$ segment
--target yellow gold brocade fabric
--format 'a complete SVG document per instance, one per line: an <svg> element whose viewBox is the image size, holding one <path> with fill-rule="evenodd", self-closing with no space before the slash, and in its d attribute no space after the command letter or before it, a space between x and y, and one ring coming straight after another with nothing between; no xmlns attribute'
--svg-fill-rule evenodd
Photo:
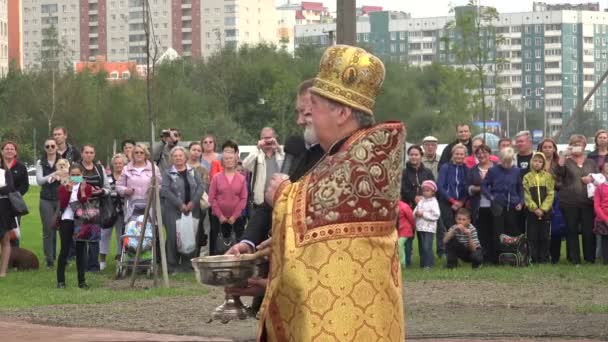
<svg viewBox="0 0 608 342"><path fill-rule="evenodd" d="M304 218L306 209L314 206L313 195L309 190L315 187L321 179L312 172L298 182L282 187L274 202L272 251L269 282L261 312L259 339L264 328L267 341L404 341L405 331L400 266L397 247L397 234L394 218L395 209L391 207L388 214L362 215L359 221L352 220L328 222ZM366 202L365 198L354 200L346 193L345 207L335 206L337 212L351 211L356 213ZM357 150L357 143L369 134L363 134L346 143L342 150L346 153ZM392 205L394 195L390 191L389 197L373 196L383 207ZM402 146L403 136L399 131L393 146ZM400 183L391 181L387 183L392 187ZM331 165L325 169L321 164L319 170L331 170ZM396 157L383 155L382 159ZM401 167L397 164L386 168ZM372 206L365 209L372 212ZM353 201L358 203L352 208Z"/></svg>

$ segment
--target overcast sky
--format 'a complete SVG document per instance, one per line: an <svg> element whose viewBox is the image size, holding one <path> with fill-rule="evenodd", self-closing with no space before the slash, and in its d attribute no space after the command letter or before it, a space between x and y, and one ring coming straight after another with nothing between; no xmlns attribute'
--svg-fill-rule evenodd
<svg viewBox="0 0 608 342"><path fill-rule="evenodd" d="M386 10L398 10L411 13L413 17L428 17L448 15L451 6L466 5L469 0L357 0L357 6L368 5L376 5L381 6ZM521 12L532 11L533 0L480 0L482 6L484 5L496 7L499 12ZM542 2L551 3L576 3L599 2L603 11L608 0L587 0L583 1L567 0L545 0ZM322 0L333 12L336 6L336 0ZM298 2L297 0L291 0L292 4Z"/></svg>

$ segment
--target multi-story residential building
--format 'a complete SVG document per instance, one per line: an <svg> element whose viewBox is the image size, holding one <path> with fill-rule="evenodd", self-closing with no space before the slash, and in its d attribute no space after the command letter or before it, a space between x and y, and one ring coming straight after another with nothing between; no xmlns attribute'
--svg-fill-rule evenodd
<svg viewBox="0 0 608 342"><path fill-rule="evenodd" d="M65 57L72 61L95 61L99 55L110 61L134 61L138 64L145 64L146 56L146 41L144 0L22 0L23 18L23 57L25 67L39 65L44 31L52 27L56 28L60 41L66 45ZM157 57L172 47L180 56L195 58L208 57L222 47L256 43L262 41L278 43L278 15L273 0L212 0L208 1L194 0L149 0L149 14L152 40L151 49Z"/></svg>
<svg viewBox="0 0 608 342"><path fill-rule="evenodd" d="M8 45L9 47L8 34L8 11L7 0L0 0L0 77L4 77L8 73L9 59L9 52Z"/></svg>
<svg viewBox="0 0 608 342"><path fill-rule="evenodd" d="M278 28L279 16L274 4L274 0L236 0L227 2L223 0L208 0L201 3L202 21L201 25L203 57L208 57L220 49L226 47L237 47L247 44L255 44L259 42L278 43Z"/></svg>
<svg viewBox="0 0 608 342"><path fill-rule="evenodd" d="M568 3L549 4L544 2L533 2L533 11L536 12L552 11L563 10L573 10L596 11L600 11L600 7L599 2L594 2L574 4Z"/></svg>
<svg viewBox="0 0 608 342"><path fill-rule="evenodd" d="M489 68L497 68L496 79L492 72L488 77L488 103L493 106L495 89L500 88L502 95L501 102L509 101L512 109L523 111L525 107L529 115L541 115L546 118L547 134L554 135L571 115L576 106L591 90L595 83L608 68L608 12L559 10L542 12L502 13L493 25L502 40L487 39ZM454 21L454 16L426 18L410 18L404 13L383 11L369 14L368 22L360 18L357 25L357 39L363 45L368 47L387 61L407 63L416 66L422 66L437 62L450 65L461 65L449 48L449 41L455 41L454 32L445 29L447 24ZM327 45L331 43L327 34L335 29L335 24L295 26L295 47L304 44ZM604 83L586 105L585 110L594 112L602 124L608 124L608 84ZM456 15L461 11L466 11L467 7L456 8ZM502 63L496 64L497 58Z"/></svg>
<svg viewBox="0 0 608 342"><path fill-rule="evenodd" d="M328 10L329 9L319 2L312 2L292 3L288 1L286 4L277 7L278 17L279 15L278 33L279 44L290 52L293 52L294 44L294 29L296 25L330 23L334 21L334 19Z"/></svg>
<svg viewBox="0 0 608 342"><path fill-rule="evenodd" d="M8 5L8 43L9 63L14 63L17 68L23 68L23 57L22 34L22 13L21 0L14 0L8 1Z"/></svg>

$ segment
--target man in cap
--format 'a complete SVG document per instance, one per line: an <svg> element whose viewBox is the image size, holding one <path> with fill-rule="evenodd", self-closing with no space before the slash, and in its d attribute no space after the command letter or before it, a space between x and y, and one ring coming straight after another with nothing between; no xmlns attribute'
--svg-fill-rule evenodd
<svg viewBox="0 0 608 342"><path fill-rule="evenodd" d="M322 149L328 152L314 168L296 182L290 182L287 176L275 176L265 197L274 209L269 281L260 316L259 340L278 341L344 340L359 341L379 340L400 341L404 340L404 322L400 267L398 252L396 224L405 137L403 124L398 122L375 124L372 108L385 76L384 66L378 58L359 48L342 45L327 48L320 62L320 70L311 89L312 123Z"/></svg>
<svg viewBox="0 0 608 342"><path fill-rule="evenodd" d="M424 137L422 142L424 151L424 155L422 161L424 166L430 170L431 170L435 180L437 180L438 172L438 168L440 157L437 153L438 141L437 137L431 136Z"/></svg>

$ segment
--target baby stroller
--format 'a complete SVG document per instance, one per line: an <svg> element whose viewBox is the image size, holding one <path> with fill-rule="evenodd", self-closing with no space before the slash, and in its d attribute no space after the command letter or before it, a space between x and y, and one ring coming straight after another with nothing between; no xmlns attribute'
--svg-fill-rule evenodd
<svg viewBox="0 0 608 342"><path fill-rule="evenodd" d="M126 276L128 271L132 269L135 258L138 245L141 234L141 229L143 229L144 215L133 215L131 220L126 224L124 235L121 236L122 248L122 252L119 260L116 266L116 279L120 279ZM154 249L152 245L153 239L152 226L151 222L147 222L145 230L143 242L137 269L138 272L145 272L148 278L152 278L154 254Z"/></svg>
<svg viewBox="0 0 608 342"><path fill-rule="evenodd" d="M501 234L499 238L500 245L499 264L504 265L523 267L530 265L530 260L528 242L526 237L524 234L514 237L505 234Z"/></svg>

